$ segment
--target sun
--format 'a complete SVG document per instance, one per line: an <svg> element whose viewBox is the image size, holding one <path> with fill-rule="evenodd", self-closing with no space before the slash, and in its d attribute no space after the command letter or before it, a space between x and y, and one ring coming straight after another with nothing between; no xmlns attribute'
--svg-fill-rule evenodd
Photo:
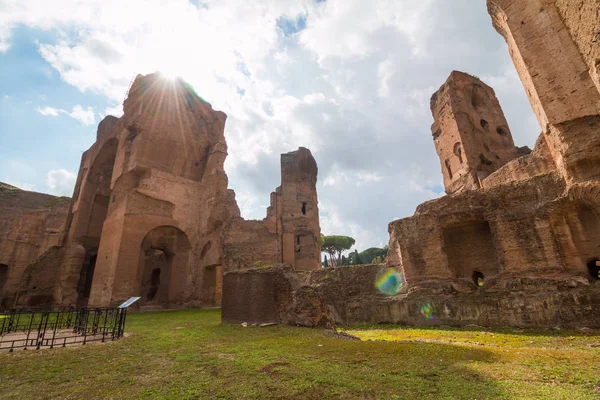
<svg viewBox="0 0 600 400"><path fill-rule="evenodd" d="M166 57L160 64L157 69L160 74L166 79L171 81L175 80L181 76L181 69L178 64L175 57Z"/></svg>
<svg viewBox="0 0 600 400"><path fill-rule="evenodd" d="M180 77L180 76L175 70L168 68L162 68L158 70L158 71L164 79L171 81L173 81Z"/></svg>

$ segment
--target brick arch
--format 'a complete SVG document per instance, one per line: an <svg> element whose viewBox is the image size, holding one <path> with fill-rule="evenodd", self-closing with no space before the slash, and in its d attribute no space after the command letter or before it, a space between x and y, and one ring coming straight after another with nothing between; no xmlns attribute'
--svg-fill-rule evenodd
<svg viewBox="0 0 600 400"><path fill-rule="evenodd" d="M600 204L597 197L600 193L600 185L582 185L573 187L569 192L567 196L553 203L548 208L546 212L549 218L551 227L559 257L566 271L577 274L587 275L588 264L592 260L600 258Z"/></svg>
<svg viewBox="0 0 600 400"><path fill-rule="evenodd" d="M161 306L183 297L186 284L187 270L189 265L191 245L188 236L176 226L165 225L154 228L147 233L140 246L139 293L142 298L140 304L152 304Z"/></svg>
<svg viewBox="0 0 600 400"><path fill-rule="evenodd" d="M580 184L574 185L569 188L568 194L568 198L573 201L580 201L599 211L600 211L600 183L588 183L586 184Z"/></svg>

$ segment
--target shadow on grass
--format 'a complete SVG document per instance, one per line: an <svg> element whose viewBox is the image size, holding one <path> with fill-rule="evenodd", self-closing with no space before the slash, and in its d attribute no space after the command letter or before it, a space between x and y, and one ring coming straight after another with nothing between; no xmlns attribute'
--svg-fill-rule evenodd
<svg viewBox="0 0 600 400"><path fill-rule="evenodd" d="M488 350L433 343L354 341L341 340L321 330L283 326L245 328L238 325L221 325L218 311L186 310L166 313L134 314L130 326L138 335L131 338L130 348L136 347L136 353L152 351L147 368L150 379L140 379L136 382L140 396L148 398L210 398L233 399L243 398L258 399L416 399L496 399L509 398L498 383L470 367L469 363L493 364L497 361L496 356ZM153 371L155 364L157 369L168 365L168 373Z"/></svg>

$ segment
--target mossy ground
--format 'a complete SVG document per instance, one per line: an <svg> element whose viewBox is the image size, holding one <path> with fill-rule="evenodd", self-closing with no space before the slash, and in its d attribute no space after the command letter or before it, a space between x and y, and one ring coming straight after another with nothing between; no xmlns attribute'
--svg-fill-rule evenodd
<svg viewBox="0 0 600 400"><path fill-rule="evenodd" d="M341 340L324 331L280 326L244 328L238 325L221 325L219 310L187 310L128 315L126 330L131 335L116 342L61 349L16 352L0 354L0 399L89 399L93 398L204 399L327 399L331 398L356 399L600 399L600 348L591 346L600 343L599 335L568 332L489 331L473 329L418 329L393 326L359 326L345 329L347 333L361 337L363 341Z"/></svg>

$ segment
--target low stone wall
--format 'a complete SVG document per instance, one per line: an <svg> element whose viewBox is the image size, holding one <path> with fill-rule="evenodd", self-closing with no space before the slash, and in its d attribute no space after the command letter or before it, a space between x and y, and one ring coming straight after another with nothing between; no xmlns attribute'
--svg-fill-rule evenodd
<svg viewBox="0 0 600 400"><path fill-rule="evenodd" d="M296 273L290 265L281 264L276 266L225 273L223 283L222 321L226 323L274 323L298 326L332 328L335 323L334 318L323 299L309 283L311 272L302 272Z"/></svg>
<svg viewBox="0 0 600 400"><path fill-rule="evenodd" d="M558 327L567 328L600 328L600 281L590 283L586 278L555 274L550 276L508 277L498 280L496 284L480 288L446 282L438 282L429 286L412 287L395 296L388 296L378 291L374 284L378 275L386 270L386 265L363 265L328 268L311 272L294 272L290 266L276 266L267 268L227 273L224 280L223 323L260 323L275 322L283 324L306 326L324 326L361 323L376 324L387 323L420 326L446 325L451 326L476 325L490 327L548 328Z"/></svg>

